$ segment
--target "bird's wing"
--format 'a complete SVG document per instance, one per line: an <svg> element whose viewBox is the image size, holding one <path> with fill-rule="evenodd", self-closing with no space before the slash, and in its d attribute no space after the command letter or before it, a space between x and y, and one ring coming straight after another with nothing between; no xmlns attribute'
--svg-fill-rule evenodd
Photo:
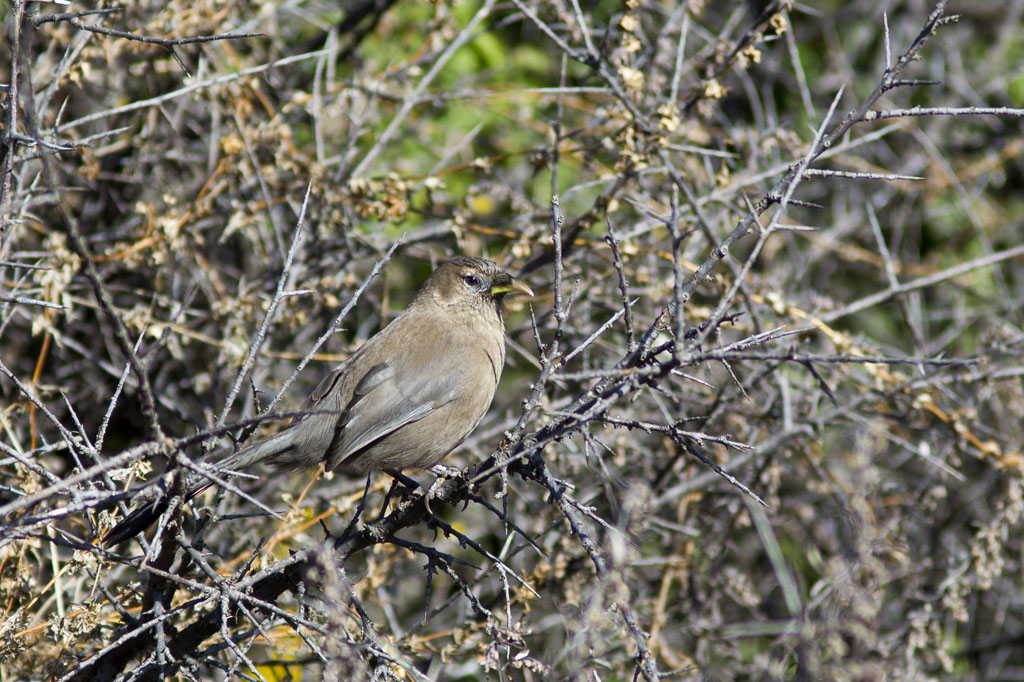
<svg viewBox="0 0 1024 682"><path fill-rule="evenodd" d="M342 377L345 371L356 358L356 355L353 356L334 369L318 383L306 401L305 409L315 408L331 391Z"/></svg>
<svg viewBox="0 0 1024 682"><path fill-rule="evenodd" d="M445 371L430 371L399 358L375 364L360 379L346 408L327 456L327 469L333 469L361 450L405 425L425 417L455 398L465 382L465 374L462 368L452 365Z"/></svg>

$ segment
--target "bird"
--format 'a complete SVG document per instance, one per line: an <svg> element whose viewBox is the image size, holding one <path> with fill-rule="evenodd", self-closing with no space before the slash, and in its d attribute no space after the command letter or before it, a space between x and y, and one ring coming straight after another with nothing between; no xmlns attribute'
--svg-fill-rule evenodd
<svg viewBox="0 0 1024 682"><path fill-rule="evenodd" d="M495 262L482 258L457 256L439 265L419 288L405 309L329 374L315 388L291 423L279 432L220 459L218 470L244 471L261 462L280 470L302 470L324 465L325 469L363 475L374 471L399 472L409 469L428 469L439 463L477 427L492 403L506 356L503 317L506 296L534 297L529 285L511 276ZM102 538L103 546L112 547L144 531L169 507L167 494L134 510ZM186 498L193 498L212 484L203 477L185 484Z"/></svg>

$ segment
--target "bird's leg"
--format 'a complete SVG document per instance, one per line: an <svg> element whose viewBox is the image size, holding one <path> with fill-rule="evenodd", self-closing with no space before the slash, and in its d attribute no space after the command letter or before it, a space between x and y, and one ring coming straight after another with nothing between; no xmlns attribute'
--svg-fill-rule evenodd
<svg viewBox="0 0 1024 682"><path fill-rule="evenodd" d="M378 521L383 518L385 514L391 499L400 485L403 485L411 490L419 487L415 481L397 471L385 471L393 478L393 482L387 493L379 515L376 520Z"/></svg>
<svg viewBox="0 0 1024 682"><path fill-rule="evenodd" d="M398 479L393 479L392 483L387 492L384 501L376 518L375 521L379 521L384 518L391 499L399 483Z"/></svg>
<svg viewBox="0 0 1024 682"><path fill-rule="evenodd" d="M346 540L356 527L361 516L365 508L366 499L368 495L373 476L372 472L368 472L363 494L358 503L354 515L340 537L334 538L329 531L326 525L322 520L321 524L325 533L325 540L333 537L335 549L338 549Z"/></svg>

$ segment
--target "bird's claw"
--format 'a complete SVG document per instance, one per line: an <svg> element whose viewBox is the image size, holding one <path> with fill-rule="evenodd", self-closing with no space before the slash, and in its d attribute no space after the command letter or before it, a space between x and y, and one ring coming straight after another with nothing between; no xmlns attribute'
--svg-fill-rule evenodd
<svg viewBox="0 0 1024 682"><path fill-rule="evenodd" d="M428 470L436 477L424 496L424 504L429 515L434 515L430 507L430 501L443 484L449 479L459 476L462 472L458 468L441 464L436 464Z"/></svg>

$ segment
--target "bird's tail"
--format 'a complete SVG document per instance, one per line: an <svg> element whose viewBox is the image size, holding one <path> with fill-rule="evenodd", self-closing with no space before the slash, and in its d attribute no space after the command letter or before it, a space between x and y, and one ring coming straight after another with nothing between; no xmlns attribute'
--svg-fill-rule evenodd
<svg viewBox="0 0 1024 682"><path fill-rule="evenodd" d="M245 471L261 461L274 460L291 449L292 444L286 430L218 460L216 454L211 458L216 461L216 469L227 477L236 471ZM134 537L149 528L169 507L171 498L169 494L165 493L158 498L134 510L102 537L102 545L110 548ZM210 477L192 473L187 481L185 499L190 500L204 491L215 483Z"/></svg>
<svg viewBox="0 0 1024 682"><path fill-rule="evenodd" d="M117 545L143 532L159 518L169 505L169 498L163 496L134 510L114 527L103 536L102 541L103 546L109 548Z"/></svg>

